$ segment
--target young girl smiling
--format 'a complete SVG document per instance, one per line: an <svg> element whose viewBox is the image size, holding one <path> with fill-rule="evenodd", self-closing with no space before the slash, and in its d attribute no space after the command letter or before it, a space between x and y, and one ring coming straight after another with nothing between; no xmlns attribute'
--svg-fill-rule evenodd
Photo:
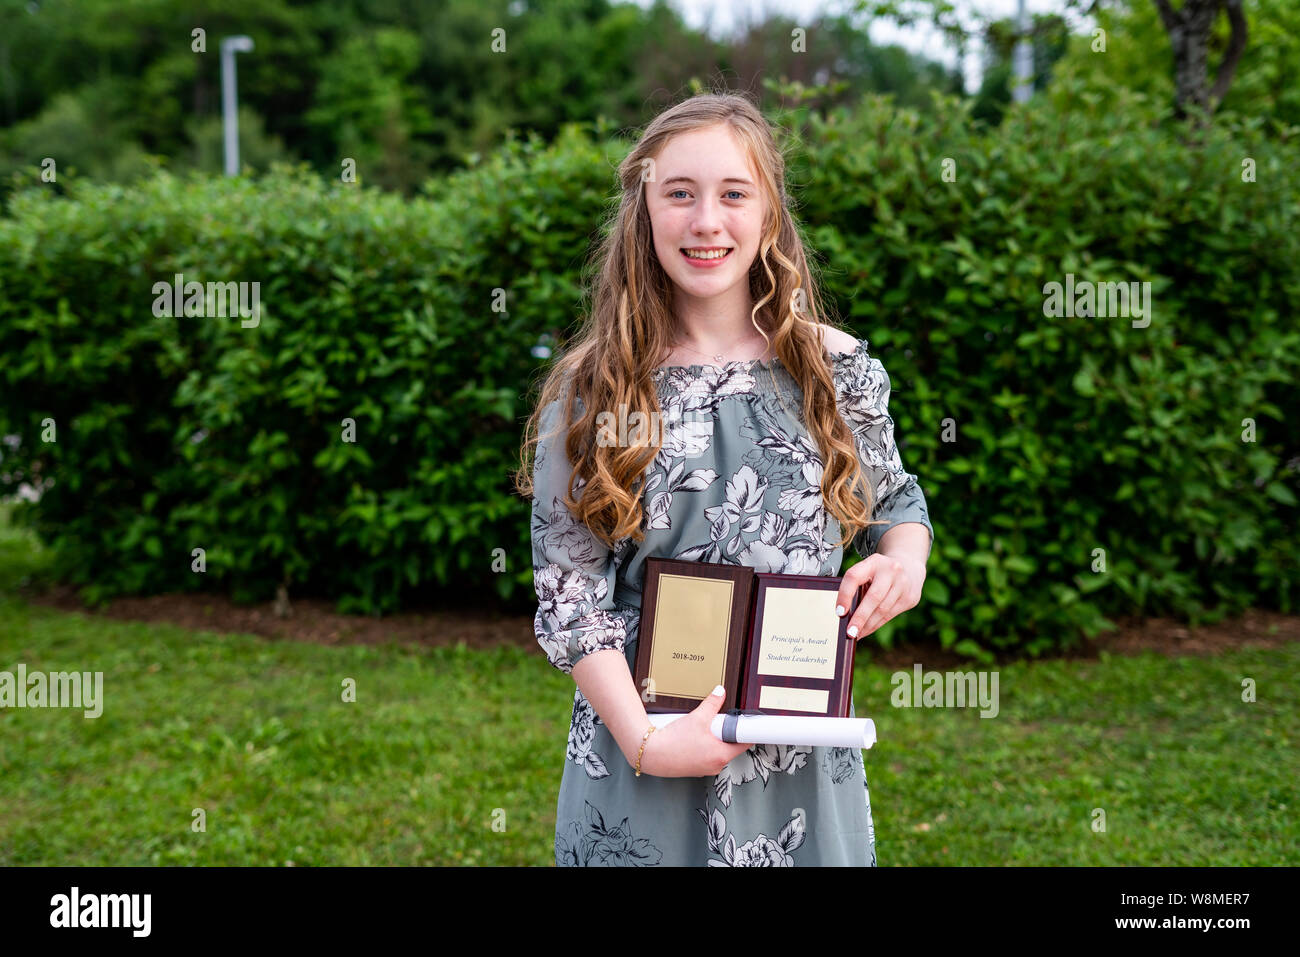
<svg viewBox="0 0 1300 957"><path fill-rule="evenodd" d="M865 342L821 322L816 288L786 190L784 159L766 120L747 98L702 93L656 116L620 166L621 203L600 249L591 311L579 335L554 361L528 425L518 485L532 500L532 550L537 597L536 634L551 663L577 682L558 803L555 844L556 865L876 865L874 831L862 753L857 749L723 743L708 728L723 696L709 696L689 715L656 731L633 680L644 562L649 557L738 564L763 571L832 576L840 573L844 545L851 540L864 560L849 569L839 594L842 607L860 584L870 584L849 628L858 640L919 602L933 536L923 491L901 464L888 411L890 379ZM658 415L664 426L652 441L597 441L600 413Z"/></svg>

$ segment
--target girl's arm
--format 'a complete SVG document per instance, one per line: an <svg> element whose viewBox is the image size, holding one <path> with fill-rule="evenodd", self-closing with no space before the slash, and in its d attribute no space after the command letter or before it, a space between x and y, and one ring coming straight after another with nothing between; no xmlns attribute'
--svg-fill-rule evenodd
<svg viewBox="0 0 1300 957"><path fill-rule="evenodd" d="M641 758L641 772L663 777L712 776L719 774L730 761L752 746L745 743L728 744L715 737L710 729L711 721L721 708L725 695L709 695L686 716L649 734ZM623 653L605 649L586 654L572 667L572 674L579 687L617 742L630 766L635 766L650 721L635 686Z"/></svg>
<svg viewBox="0 0 1300 957"><path fill-rule="evenodd" d="M629 765L635 765L642 738L650 722L622 652L606 649L585 655L572 669L572 675L580 689L618 744Z"/></svg>
<svg viewBox="0 0 1300 957"><path fill-rule="evenodd" d="M556 669L570 673L632 767L641 753L641 772L666 777L714 775L750 745L725 743L713 735L708 726L725 697L708 696L690 715L650 734L642 753L642 741L650 722L635 685L625 656L626 622L613 600L617 571L614 554L569 512L561 499L571 473L560 434L550 432L559 404L554 402L539 416L541 433L552 436L539 443L534 468L532 535L534 582L539 601L534 630L539 643Z"/></svg>
<svg viewBox="0 0 1300 957"><path fill-rule="evenodd" d="M876 550L877 554L888 555L914 568L919 579L923 583L926 576L926 566L932 545L932 534L926 525L918 521L904 521L890 526L880 539Z"/></svg>

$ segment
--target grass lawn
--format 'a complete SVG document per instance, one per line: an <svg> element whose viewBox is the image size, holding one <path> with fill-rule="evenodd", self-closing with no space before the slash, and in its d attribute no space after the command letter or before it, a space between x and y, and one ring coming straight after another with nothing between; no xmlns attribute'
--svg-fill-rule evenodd
<svg viewBox="0 0 1300 957"><path fill-rule="evenodd" d="M40 572L42 557L0 518L0 671L103 671L103 714L88 720L79 709L0 709L0 865L259 864L462 864L551 865L556 798L572 699L572 680L551 668L539 650L310 645L131 623L55 611L14 597L19 578ZM880 741L865 753L880 864L1259 865L1300 863L1296 744L1300 729L1300 643L1206 657L1104 656L1099 660L1023 663L999 668L1000 713L982 720L974 709L891 708L890 672L864 663L855 678L856 713L875 718ZM1242 679L1255 679L1258 701L1242 702ZM345 680L355 680L356 702L342 701ZM1105 810L1105 832L1092 830L1096 807ZM206 830L194 830L196 808L205 814Z"/></svg>

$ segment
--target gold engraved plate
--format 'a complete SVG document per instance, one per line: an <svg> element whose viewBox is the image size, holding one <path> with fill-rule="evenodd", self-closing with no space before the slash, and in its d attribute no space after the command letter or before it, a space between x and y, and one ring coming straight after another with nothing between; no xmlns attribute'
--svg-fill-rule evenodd
<svg viewBox="0 0 1300 957"><path fill-rule="evenodd" d="M838 592L827 589L800 589L772 586L765 589L765 600L761 632L755 639L760 642L758 674L833 680L835 675L840 618L833 613Z"/></svg>
<svg viewBox="0 0 1300 957"><path fill-rule="evenodd" d="M823 690L783 687L772 685L765 685L760 689L759 708L809 712L824 715L829 707L829 691Z"/></svg>
<svg viewBox="0 0 1300 957"><path fill-rule="evenodd" d="M649 665L649 673L656 695L705 699L724 679L734 598L733 581L661 573L658 579L653 641Z"/></svg>

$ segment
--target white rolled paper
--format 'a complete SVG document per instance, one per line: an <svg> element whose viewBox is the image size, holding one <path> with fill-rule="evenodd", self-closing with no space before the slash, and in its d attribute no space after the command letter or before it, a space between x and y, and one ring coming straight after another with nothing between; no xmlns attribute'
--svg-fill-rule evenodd
<svg viewBox="0 0 1300 957"><path fill-rule="evenodd" d="M869 718L851 718L775 715L733 715L722 713L712 718L711 731L718 739L735 743L870 748L875 743L876 733L873 720ZM659 729L686 715L682 713L660 713L648 715L651 723Z"/></svg>

